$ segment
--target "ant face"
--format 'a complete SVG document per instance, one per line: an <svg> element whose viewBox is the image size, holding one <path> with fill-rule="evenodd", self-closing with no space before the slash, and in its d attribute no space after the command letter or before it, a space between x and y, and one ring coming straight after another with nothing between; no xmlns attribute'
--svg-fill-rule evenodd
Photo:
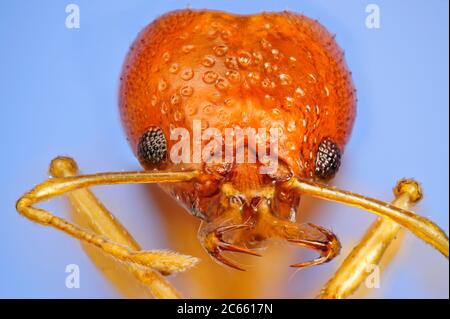
<svg viewBox="0 0 450 319"><path fill-rule="evenodd" d="M45 181L23 195L17 202L17 210L31 220L60 230L98 249L119 261L157 296L176 297L176 292L161 275L185 270L196 264L197 258L169 252L141 250L137 243L87 188L98 185L134 183L158 183L172 195L171 201L177 200L202 222L197 236L206 252L217 261L240 270L240 266L223 256L226 251L260 256L260 250L270 238L281 239L317 251L320 257L310 261L291 265L299 268L328 262L339 253L340 245L335 235L322 227L305 222L308 216L295 219L300 198L308 195L358 207L381 216L356 248L358 255L352 254L324 291L324 296L339 297L334 293L344 287L354 287L365 278L367 266L377 262L401 225L448 257L448 239L445 233L430 221L407 210L421 198L420 186L412 180L400 181L395 189L395 201L391 204L332 187L324 183L334 177L340 167L342 155L351 132L355 115L356 101L351 75L345 64L343 53L332 36L318 22L294 13L268 13L246 16L210 11L181 10L164 15L145 28L133 45L124 65L120 87L120 112L129 143L145 170L77 176L77 165L71 158L59 157L52 161L50 172L53 178ZM244 156L254 153L255 161L239 162L234 153L232 162L216 162L209 142L219 135L224 141L230 128L235 138L238 127L277 132L277 153L273 156L261 156L251 140L244 143ZM36 206L39 202L66 193L74 205L77 223L73 223ZM171 231L181 238L183 250L188 241L185 229L195 236L195 231L177 215L169 215L167 210L175 210L173 206L162 210ZM200 130L200 144L195 138L187 151L180 146L184 136L195 137ZM90 229L77 220L82 215ZM149 282L147 274L154 274L155 282ZM270 140L264 144L272 155ZM220 146L225 156L228 143ZM236 138L231 144L236 151L238 142ZM395 68L383 72L383 79ZM265 141L259 134L253 141ZM358 223L351 219L347 222L353 226ZM237 285L246 286L242 281L236 280ZM344 297L353 291L345 290Z"/></svg>

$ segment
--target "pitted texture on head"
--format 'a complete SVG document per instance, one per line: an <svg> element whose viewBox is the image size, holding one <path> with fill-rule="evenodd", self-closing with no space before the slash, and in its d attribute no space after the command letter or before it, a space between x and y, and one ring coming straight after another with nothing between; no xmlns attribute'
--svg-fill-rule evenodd
<svg viewBox="0 0 450 319"><path fill-rule="evenodd" d="M339 148L333 140L326 138L320 143L316 157L315 170L315 174L319 179L327 180L333 178L337 172L340 166L341 158L341 152Z"/></svg>
<svg viewBox="0 0 450 319"><path fill-rule="evenodd" d="M138 147L137 152L139 159L144 166L157 166L165 162L167 157L167 144L166 139L162 130L158 127L150 127L141 137L138 143Z"/></svg>
<svg viewBox="0 0 450 319"><path fill-rule="evenodd" d="M185 127L193 137L193 120L201 121L202 130L209 128L218 129L224 137L225 128L279 128L279 144L278 155L297 176L313 178L317 149L324 138L331 138L342 152L350 134L355 113L356 98L350 74L346 66L343 52L336 43L333 35L317 22L302 15L288 12L247 15L236 15L224 12L204 10L183 10L169 13L157 19L143 30L132 46L124 65L120 88L120 106L122 119L129 142L135 151L139 139L149 126L159 126L168 138L171 127ZM172 163L167 159L167 168L179 169L180 163ZM170 150L177 141L167 139L167 146Z"/></svg>

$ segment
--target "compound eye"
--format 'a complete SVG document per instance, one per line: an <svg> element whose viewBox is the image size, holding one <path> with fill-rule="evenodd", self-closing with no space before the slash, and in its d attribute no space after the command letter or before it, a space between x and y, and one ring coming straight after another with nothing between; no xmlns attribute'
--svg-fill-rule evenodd
<svg viewBox="0 0 450 319"><path fill-rule="evenodd" d="M315 166L315 175L319 178L324 180L328 180L334 177L338 170L340 166L341 160L341 152L339 148L335 142L329 138L325 138L320 144L317 152Z"/></svg>
<svg viewBox="0 0 450 319"><path fill-rule="evenodd" d="M141 137L138 143L137 150L138 159L144 167L149 168L154 168L160 166L166 162L167 158L167 142L164 134L161 128L154 126L148 129Z"/></svg>

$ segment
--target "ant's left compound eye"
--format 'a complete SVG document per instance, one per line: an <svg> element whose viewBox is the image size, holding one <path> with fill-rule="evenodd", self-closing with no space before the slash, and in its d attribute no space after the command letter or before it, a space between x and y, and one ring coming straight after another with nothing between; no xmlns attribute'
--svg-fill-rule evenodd
<svg viewBox="0 0 450 319"><path fill-rule="evenodd" d="M341 152L339 148L335 142L329 138L325 138L320 144L317 152L315 166L315 175L319 178L324 180L328 180L334 177L338 170L341 162Z"/></svg>
<svg viewBox="0 0 450 319"><path fill-rule="evenodd" d="M154 126L148 129L141 137L138 143L137 153L140 161L144 167L156 167L166 162L167 156L167 142L164 134L161 128Z"/></svg>

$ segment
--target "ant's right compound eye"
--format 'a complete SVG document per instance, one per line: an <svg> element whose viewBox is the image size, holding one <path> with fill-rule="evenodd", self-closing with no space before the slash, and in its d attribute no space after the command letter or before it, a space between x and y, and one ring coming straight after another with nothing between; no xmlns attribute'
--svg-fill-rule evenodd
<svg viewBox="0 0 450 319"><path fill-rule="evenodd" d="M138 143L137 150L138 159L144 167L149 168L155 168L160 166L166 162L167 158L167 142L164 134L161 128L154 126L152 126L142 135Z"/></svg>
<svg viewBox="0 0 450 319"><path fill-rule="evenodd" d="M319 178L323 180L328 180L334 177L338 170L340 166L341 160L341 152L339 148L335 142L329 138L325 138L320 144L317 152L315 166L315 175Z"/></svg>

